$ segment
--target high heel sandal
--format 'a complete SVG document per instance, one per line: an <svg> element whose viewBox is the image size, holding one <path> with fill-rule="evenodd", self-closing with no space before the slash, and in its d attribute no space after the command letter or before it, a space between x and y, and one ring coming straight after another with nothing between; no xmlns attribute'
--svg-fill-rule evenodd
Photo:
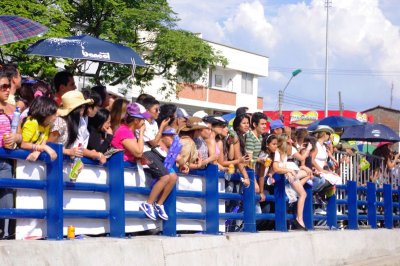
<svg viewBox="0 0 400 266"><path fill-rule="evenodd" d="M308 231L308 229L303 226L295 219L294 218L293 227L295 230L299 230Z"/></svg>

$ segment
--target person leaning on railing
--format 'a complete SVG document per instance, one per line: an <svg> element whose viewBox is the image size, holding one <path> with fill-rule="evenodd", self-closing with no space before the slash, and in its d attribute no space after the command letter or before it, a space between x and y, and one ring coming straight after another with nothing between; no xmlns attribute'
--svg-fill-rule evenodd
<svg viewBox="0 0 400 266"><path fill-rule="evenodd" d="M372 165L373 174L371 177L371 182L377 182L381 175L386 176L396 165L399 161L400 154L398 152L397 154L393 156L392 153L391 146L394 144L390 142L380 142L377 147L373 152L372 154L379 157L383 158L383 169L381 169L381 164L379 159L378 158L374 158ZM382 172L386 170L386 173Z"/></svg>
<svg viewBox="0 0 400 266"><path fill-rule="evenodd" d="M73 157L81 157L85 156L94 160L98 160L100 164L104 164L106 161L104 154L96 151L87 149L89 138L89 133L87 127L87 123L84 117L85 105L94 103L92 99L85 99L82 93L76 90L73 91L69 91L62 96L62 105L58 110L59 117L57 117L50 131L49 142L58 143L64 145L63 154Z"/></svg>
<svg viewBox="0 0 400 266"><path fill-rule="evenodd" d="M16 142L19 143L22 141L22 135L15 133L11 133L11 121L12 117L15 107L7 102L9 95L10 95L11 83L5 72L0 69L0 148L13 148ZM7 188L0 188L0 208L14 208L13 197L13 189ZM12 178L12 161L7 159L0 159L0 178ZM8 226L8 232L4 232L7 227L8 219L0 219L0 239L7 238L13 234L13 228L10 226Z"/></svg>

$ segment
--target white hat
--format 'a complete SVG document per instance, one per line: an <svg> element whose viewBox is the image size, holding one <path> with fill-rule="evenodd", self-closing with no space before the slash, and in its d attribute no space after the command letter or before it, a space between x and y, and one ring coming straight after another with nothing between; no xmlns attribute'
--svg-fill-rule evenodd
<svg viewBox="0 0 400 266"><path fill-rule="evenodd" d="M209 115L203 110L201 110L196 112L193 114L193 117L198 117L202 119L203 118Z"/></svg>
<svg viewBox="0 0 400 266"><path fill-rule="evenodd" d="M120 98L124 98L126 97L117 90L119 89L113 86L107 86L106 89L108 94L110 94Z"/></svg>

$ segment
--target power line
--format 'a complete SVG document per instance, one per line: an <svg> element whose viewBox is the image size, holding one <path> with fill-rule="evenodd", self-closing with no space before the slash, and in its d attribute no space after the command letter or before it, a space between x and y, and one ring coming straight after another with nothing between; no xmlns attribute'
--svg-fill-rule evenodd
<svg viewBox="0 0 400 266"><path fill-rule="evenodd" d="M376 70L356 69L338 69L330 68L329 70L329 74L331 75L354 76L372 76L376 77L393 76L400 76L400 71L397 70L393 71L380 71ZM314 75L323 75L325 74L323 69L309 68L302 68L302 70L303 74ZM269 70L271 72L284 72L286 73L291 72L292 68L280 67L270 67Z"/></svg>

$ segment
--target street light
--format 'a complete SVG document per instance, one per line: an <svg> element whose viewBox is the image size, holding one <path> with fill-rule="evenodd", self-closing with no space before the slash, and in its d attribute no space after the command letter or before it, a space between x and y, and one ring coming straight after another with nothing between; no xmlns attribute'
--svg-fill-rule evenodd
<svg viewBox="0 0 400 266"><path fill-rule="evenodd" d="M293 71L291 76L283 90L279 90L279 99L278 97L279 103L279 115L280 119L282 117L282 113L283 97L284 93L290 82L293 78L302 72L302 70L300 69L295 69L297 70Z"/></svg>

